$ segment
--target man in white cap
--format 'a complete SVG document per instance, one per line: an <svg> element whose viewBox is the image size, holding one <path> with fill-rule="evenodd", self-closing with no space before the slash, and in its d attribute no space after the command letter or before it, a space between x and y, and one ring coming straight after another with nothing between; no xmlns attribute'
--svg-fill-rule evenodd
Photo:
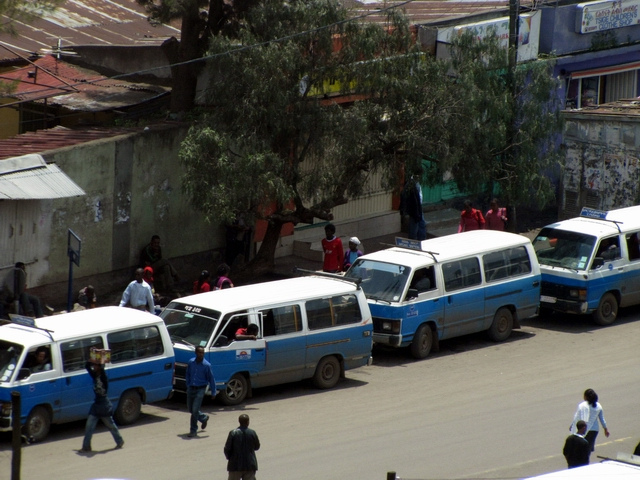
<svg viewBox="0 0 640 480"><path fill-rule="evenodd" d="M348 243L349 249L345 251L344 258L343 267L343 271L347 271L350 267L353 262L359 257L363 255L362 251L357 248L362 244L357 237L351 237Z"/></svg>

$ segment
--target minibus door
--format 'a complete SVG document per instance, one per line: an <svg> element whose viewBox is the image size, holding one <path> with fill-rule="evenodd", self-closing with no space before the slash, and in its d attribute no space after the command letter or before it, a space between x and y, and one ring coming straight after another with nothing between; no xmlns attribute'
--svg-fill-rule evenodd
<svg viewBox="0 0 640 480"><path fill-rule="evenodd" d="M485 300L484 290L481 286L481 277L479 263L476 257L445 263L441 266L445 283L444 308L444 331L443 338L449 338L482 330Z"/></svg>
<svg viewBox="0 0 640 480"><path fill-rule="evenodd" d="M264 369L266 358L265 340L262 336L262 320L260 315L241 312L229 316L223 322L215 337L213 346L208 353L208 359L213 366L216 382L228 382L238 372L248 372L252 378ZM251 323L259 324L260 332L256 340L236 340L236 332L241 328L246 328Z"/></svg>
<svg viewBox="0 0 640 480"><path fill-rule="evenodd" d="M628 300L628 290L630 285L625 280L625 271L629 269L626 260L622 258L619 240L619 236L603 238L597 246L595 257L591 265L592 268L589 282L588 301L592 303L591 308L596 308L601 298L607 291L617 290L623 293L623 306Z"/></svg>

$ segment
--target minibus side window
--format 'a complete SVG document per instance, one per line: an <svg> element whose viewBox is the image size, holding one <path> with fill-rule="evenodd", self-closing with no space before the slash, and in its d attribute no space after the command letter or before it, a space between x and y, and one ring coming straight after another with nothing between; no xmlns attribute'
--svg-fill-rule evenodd
<svg viewBox="0 0 640 480"><path fill-rule="evenodd" d="M525 247L521 246L507 250L503 252L493 252L483 255L483 266L487 283L494 282L509 277L526 274L531 272L531 263Z"/></svg>
<svg viewBox="0 0 640 480"><path fill-rule="evenodd" d="M629 260L635 260L640 259L640 245L639 236L640 232L634 232L636 233L627 234L626 237L627 247L629 254Z"/></svg>
<svg viewBox="0 0 640 480"><path fill-rule="evenodd" d="M362 321L362 316L357 297L352 294L344 295L332 297L333 310L336 325L346 325L358 323Z"/></svg>
<svg viewBox="0 0 640 480"><path fill-rule="evenodd" d="M331 302L329 298L325 299L307 300L305 307L309 329L314 330L331 327L333 323Z"/></svg>
<svg viewBox="0 0 640 480"><path fill-rule="evenodd" d="M52 370L51 345L43 345L30 349L26 357L22 368L29 369L31 373L37 373Z"/></svg>
<svg viewBox="0 0 640 480"><path fill-rule="evenodd" d="M476 257L472 257L458 261L451 262L443 264L443 273L445 280L445 287L447 291L451 291L470 286L479 285L481 282L481 278L478 259Z"/></svg>
<svg viewBox="0 0 640 480"><path fill-rule="evenodd" d="M246 311L241 311L243 312L238 312L227 315L223 321L225 325L221 333L221 334L227 338L227 344L228 344L235 340L235 336L238 329L247 327L249 323L249 317ZM218 339L217 337L213 344L220 346L225 346L223 345L218 345ZM258 332L258 336L260 336L262 332Z"/></svg>
<svg viewBox="0 0 640 480"><path fill-rule="evenodd" d="M411 281L410 288L418 291L418 293L424 292L436 288L435 276L433 267L425 267L423 268L417 269L414 273Z"/></svg>
<svg viewBox="0 0 640 480"><path fill-rule="evenodd" d="M98 336L94 336L61 343L61 349L63 364L63 370L66 372L70 372L80 370L85 368L85 363L89 361L90 355L89 353L91 348L103 349L104 345L102 337Z"/></svg>
<svg viewBox="0 0 640 480"><path fill-rule="evenodd" d="M164 351L163 343L157 326L148 326L117 332L112 332L107 335L108 344L111 351L111 362L115 364L131 360L161 355Z"/></svg>
<svg viewBox="0 0 640 480"><path fill-rule="evenodd" d="M621 258L621 255L619 242L619 238L616 236L607 238L601 240L599 245L595 256L602 258L605 262L620 258Z"/></svg>
<svg viewBox="0 0 640 480"><path fill-rule="evenodd" d="M264 330L263 335L268 336L285 334L298 332L302 330L300 305L294 304L270 309L262 311L263 317L263 326Z"/></svg>
<svg viewBox="0 0 640 480"><path fill-rule="evenodd" d="M531 262L527 251L524 246L520 246L511 249L506 252L507 256L510 276L522 275L531 272Z"/></svg>

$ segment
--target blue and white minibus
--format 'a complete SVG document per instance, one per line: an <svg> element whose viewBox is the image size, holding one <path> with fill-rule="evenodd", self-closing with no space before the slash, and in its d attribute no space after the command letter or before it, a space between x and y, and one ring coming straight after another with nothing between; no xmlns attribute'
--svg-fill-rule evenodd
<svg viewBox="0 0 640 480"><path fill-rule="evenodd" d="M110 349L111 363L106 364L105 371L109 380L108 395L114 406L114 418L119 425L126 425L135 422L141 414L141 404L165 400L171 395L174 364L174 352L166 327L159 317L134 309L114 307L103 307L36 319L18 318L21 323L11 323L0 326L0 431L11 430L12 414L11 392L19 392L21 399L21 420L24 425L24 434L32 441L44 440L52 425L86 418L94 400L93 381L84 367L90 358L90 349Z"/></svg>
<svg viewBox="0 0 640 480"><path fill-rule="evenodd" d="M609 325L615 321L619 307L640 304L640 205L606 212L587 208L582 209L581 216L552 224L542 228L533 243L542 271L541 309L566 313L583 314L592 314L596 324Z"/></svg>
<svg viewBox="0 0 640 480"><path fill-rule="evenodd" d="M361 289L352 281L315 275L255 284L193 295L174 300L160 313L169 331L176 355L175 390L184 391L187 361L193 357L196 345L204 347L205 357L212 365L220 400L227 405L238 405L251 393L251 389L312 378L318 388L332 388L346 370L370 364L372 344L372 320L366 299ZM252 324L259 326L256 339L237 338L238 331Z"/></svg>
<svg viewBox="0 0 640 480"><path fill-rule="evenodd" d="M346 273L346 277L362 281L362 287L369 302L374 324L374 343L395 347L409 347L413 358L423 358L439 345L437 341L486 330L493 341L504 341L509 337L513 328L520 328L519 320L536 314L539 305L540 285L540 271L530 240L523 236L505 232L480 230L450 235L419 242L398 238L396 244L403 245L361 256Z"/></svg>

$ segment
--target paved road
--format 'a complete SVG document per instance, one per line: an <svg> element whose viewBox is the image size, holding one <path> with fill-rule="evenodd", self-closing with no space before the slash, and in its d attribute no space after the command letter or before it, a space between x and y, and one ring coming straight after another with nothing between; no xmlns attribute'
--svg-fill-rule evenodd
<svg viewBox="0 0 640 480"><path fill-rule="evenodd" d="M121 429L126 442L123 450L113 450L113 441L104 427L95 434L93 455L78 454L83 432L82 422L56 427L47 441L23 448L22 479L84 479L95 478L162 479L226 478L222 450L227 431L235 427L239 413L248 412L264 446L258 453L260 479L297 480L345 479L384 480L388 471L396 471L404 479L517 479L566 467L560 452L574 411L586 387L598 391L612 435L608 440L602 432L598 440L595 455L615 456L618 451L631 452L640 438L638 404L640 397L639 309L622 311L622 317L614 327L596 328L588 319L572 317L530 320L504 344L492 344L479 334L441 343L442 350L424 361L412 361L403 351L375 351L375 365L346 373L348 378L331 391L318 391L305 382L256 391L254 398L234 410L211 402L203 408L212 415L208 430L195 439L187 439L188 417L181 398L144 408L145 415L139 424ZM9 478L11 455L6 435L0 441L0 478Z"/></svg>

